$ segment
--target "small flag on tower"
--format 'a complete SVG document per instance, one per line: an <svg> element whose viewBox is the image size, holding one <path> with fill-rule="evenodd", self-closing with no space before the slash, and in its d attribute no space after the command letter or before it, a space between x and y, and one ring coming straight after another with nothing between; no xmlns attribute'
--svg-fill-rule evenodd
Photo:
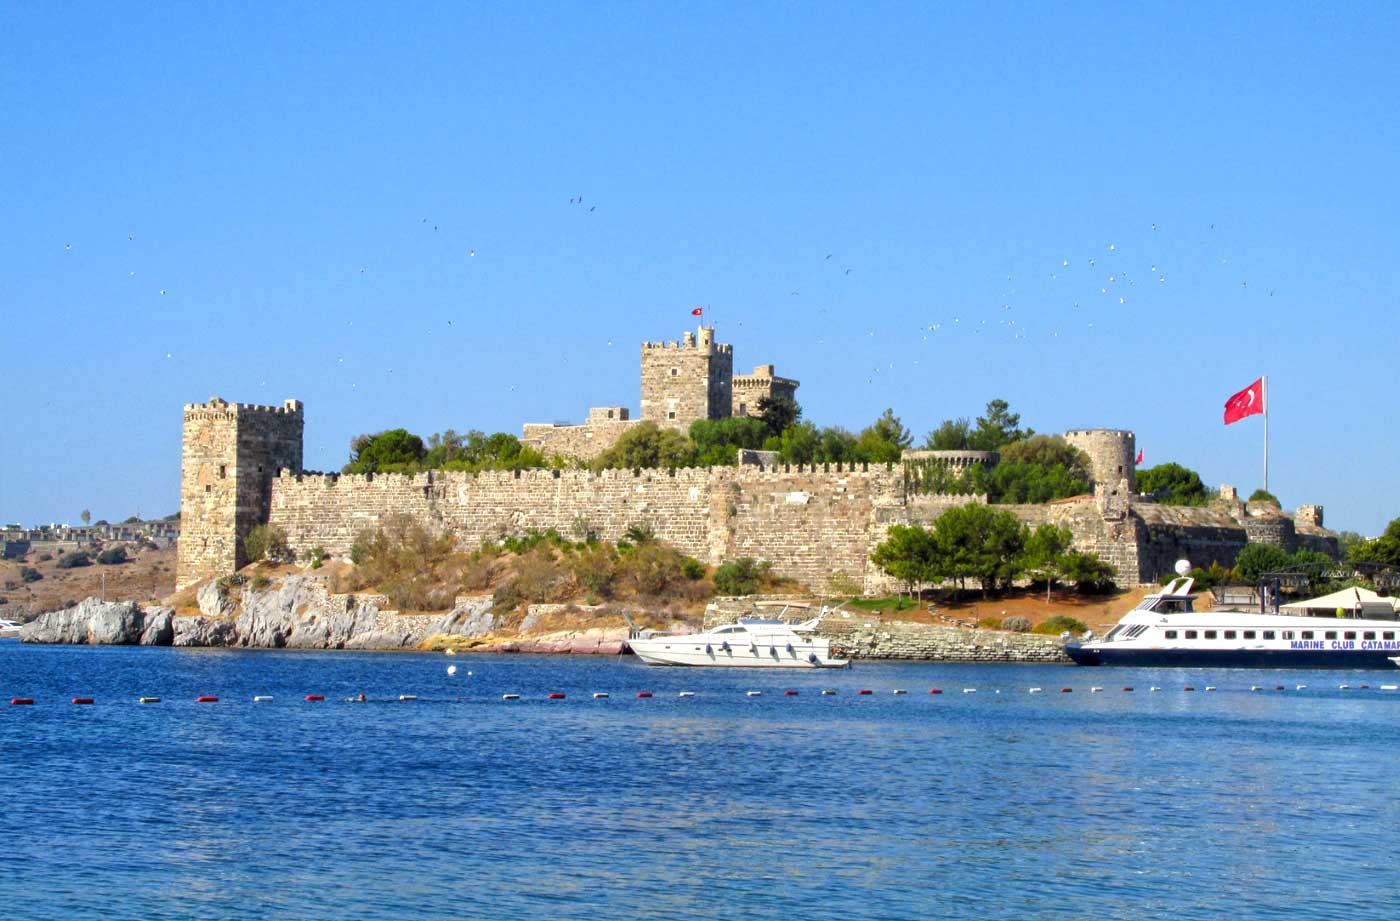
<svg viewBox="0 0 1400 921"><path fill-rule="evenodd" d="M703 316L703 308L697 307L692 310L691 313L692 316Z"/></svg>
<svg viewBox="0 0 1400 921"><path fill-rule="evenodd" d="M1225 403L1223 419L1226 426L1251 415L1266 413L1264 380L1262 377L1246 388L1231 396Z"/></svg>
<svg viewBox="0 0 1400 921"><path fill-rule="evenodd" d="M1142 464L1144 456L1143 449L1139 449L1134 462L1136 466Z"/></svg>

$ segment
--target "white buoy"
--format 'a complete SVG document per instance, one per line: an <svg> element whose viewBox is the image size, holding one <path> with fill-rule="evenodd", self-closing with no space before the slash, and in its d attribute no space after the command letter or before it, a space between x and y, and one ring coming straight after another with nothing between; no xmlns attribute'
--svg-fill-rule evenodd
<svg viewBox="0 0 1400 921"><path fill-rule="evenodd" d="M907 691L902 689L894 689L892 693L896 695L902 695L907 694Z"/></svg>
<svg viewBox="0 0 1400 921"><path fill-rule="evenodd" d="M1150 693L1151 692L1157 692L1161 690L1161 688L1156 686L1153 686L1149 688Z"/></svg>
<svg viewBox="0 0 1400 921"><path fill-rule="evenodd" d="M975 688L965 688L961 691L965 694L976 693L977 689Z"/></svg>
<svg viewBox="0 0 1400 921"><path fill-rule="evenodd" d="M1303 684L1300 684L1296 685L1295 690L1302 690L1307 688L1307 685Z"/></svg>
<svg viewBox="0 0 1400 921"><path fill-rule="evenodd" d="M605 699L609 697L609 694L606 692L596 692L592 695L594 699Z"/></svg>
<svg viewBox="0 0 1400 921"><path fill-rule="evenodd" d="M1393 691L1400 690L1400 685L1381 685L1379 689L1386 691Z"/></svg>
<svg viewBox="0 0 1400 921"><path fill-rule="evenodd" d="M831 689L824 689L820 692L822 696L831 696L836 694L837 692Z"/></svg>
<svg viewBox="0 0 1400 921"><path fill-rule="evenodd" d="M260 696L253 696L253 702L257 703L266 702L271 702L273 699L273 697L269 695L264 695Z"/></svg>
<svg viewBox="0 0 1400 921"><path fill-rule="evenodd" d="M1102 687L1095 686L1090 689L1091 693L1097 693L1103 691Z"/></svg>
<svg viewBox="0 0 1400 921"><path fill-rule="evenodd" d="M754 690L746 691L746 696L750 697L754 697L761 696L761 691Z"/></svg>
<svg viewBox="0 0 1400 921"><path fill-rule="evenodd" d="M1209 692L1217 690L1216 686L1207 686L1203 689L1207 692Z"/></svg>
<svg viewBox="0 0 1400 921"><path fill-rule="evenodd" d="M403 702L414 701L418 699L416 695L406 694L401 694L398 699Z"/></svg>
<svg viewBox="0 0 1400 921"><path fill-rule="evenodd" d="M141 704L156 704L161 702L161 698L157 697L142 697L137 701Z"/></svg>
<svg viewBox="0 0 1400 921"><path fill-rule="evenodd" d="M501 695L503 700L518 700L521 696L518 694L514 694L509 693Z"/></svg>
<svg viewBox="0 0 1400 921"><path fill-rule="evenodd" d="M682 698L690 698L695 696L695 692L691 691L681 691L678 696Z"/></svg>
<svg viewBox="0 0 1400 921"><path fill-rule="evenodd" d="M1252 685L1250 690L1256 692L1262 690L1262 687L1257 685Z"/></svg>
<svg viewBox="0 0 1400 921"><path fill-rule="evenodd" d="M1343 685L1339 685L1339 689L1346 690L1351 688L1351 686L1347 684L1341 684Z"/></svg>
<svg viewBox="0 0 1400 921"><path fill-rule="evenodd" d="M446 668L446 673L450 676L455 675L457 671L457 667L455 665L451 665Z"/></svg>
<svg viewBox="0 0 1400 921"><path fill-rule="evenodd" d="M1044 688L1038 687L1032 687L1028 689L1028 692L1033 694L1038 693L1042 693Z"/></svg>

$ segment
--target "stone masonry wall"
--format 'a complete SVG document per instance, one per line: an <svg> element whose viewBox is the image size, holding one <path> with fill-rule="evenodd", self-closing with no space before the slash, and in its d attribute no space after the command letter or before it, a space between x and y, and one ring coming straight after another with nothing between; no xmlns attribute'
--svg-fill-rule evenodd
<svg viewBox="0 0 1400 921"><path fill-rule="evenodd" d="M546 455L574 458L587 461L593 460L613 445L624 433L637 424L635 420L591 420L580 425L526 424L523 428L522 443Z"/></svg>
<svg viewBox="0 0 1400 921"><path fill-rule="evenodd" d="M681 342L646 342L641 345L641 384L640 417L662 426L685 430L695 420L724 418L730 416L732 397L732 346L714 342L713 328L701 327L698 338L695 333L687 332Z"/></svg>

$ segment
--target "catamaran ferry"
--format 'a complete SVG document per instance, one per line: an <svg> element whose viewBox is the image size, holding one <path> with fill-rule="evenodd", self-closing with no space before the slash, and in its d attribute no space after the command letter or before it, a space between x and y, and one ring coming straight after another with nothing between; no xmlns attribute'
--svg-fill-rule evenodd
<svg viewBox="0 0 1400 921"><path fill-rule="evenodd" d="M1147 596L1102 638L1067 643L1065 652L1078 665L1225 667L1367 668L1394 669L1400 656L1400 619L1390 599L1362 604L1359 593L1354 607L1309 607L1307 603L1284 606L1283 612L1194 610L1193 578L1176 578L1159 593ZM1325 617L1308 611L1328 611Z"/></svg>

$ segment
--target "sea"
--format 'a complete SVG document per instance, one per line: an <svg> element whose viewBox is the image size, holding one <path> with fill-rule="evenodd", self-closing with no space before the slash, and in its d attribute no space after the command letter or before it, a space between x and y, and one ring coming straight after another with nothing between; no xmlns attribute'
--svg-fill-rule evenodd
<svg viewBox="0 0 1400 921"><path fill-rule="evenodd" d="M1400 918L1400 696L1397 673L1093 668L864 662L837 672L650 668L631 658L36 646L0 641L0 917L7 919L530 919L661 918L846 919L1374 919Z"/></svg>

